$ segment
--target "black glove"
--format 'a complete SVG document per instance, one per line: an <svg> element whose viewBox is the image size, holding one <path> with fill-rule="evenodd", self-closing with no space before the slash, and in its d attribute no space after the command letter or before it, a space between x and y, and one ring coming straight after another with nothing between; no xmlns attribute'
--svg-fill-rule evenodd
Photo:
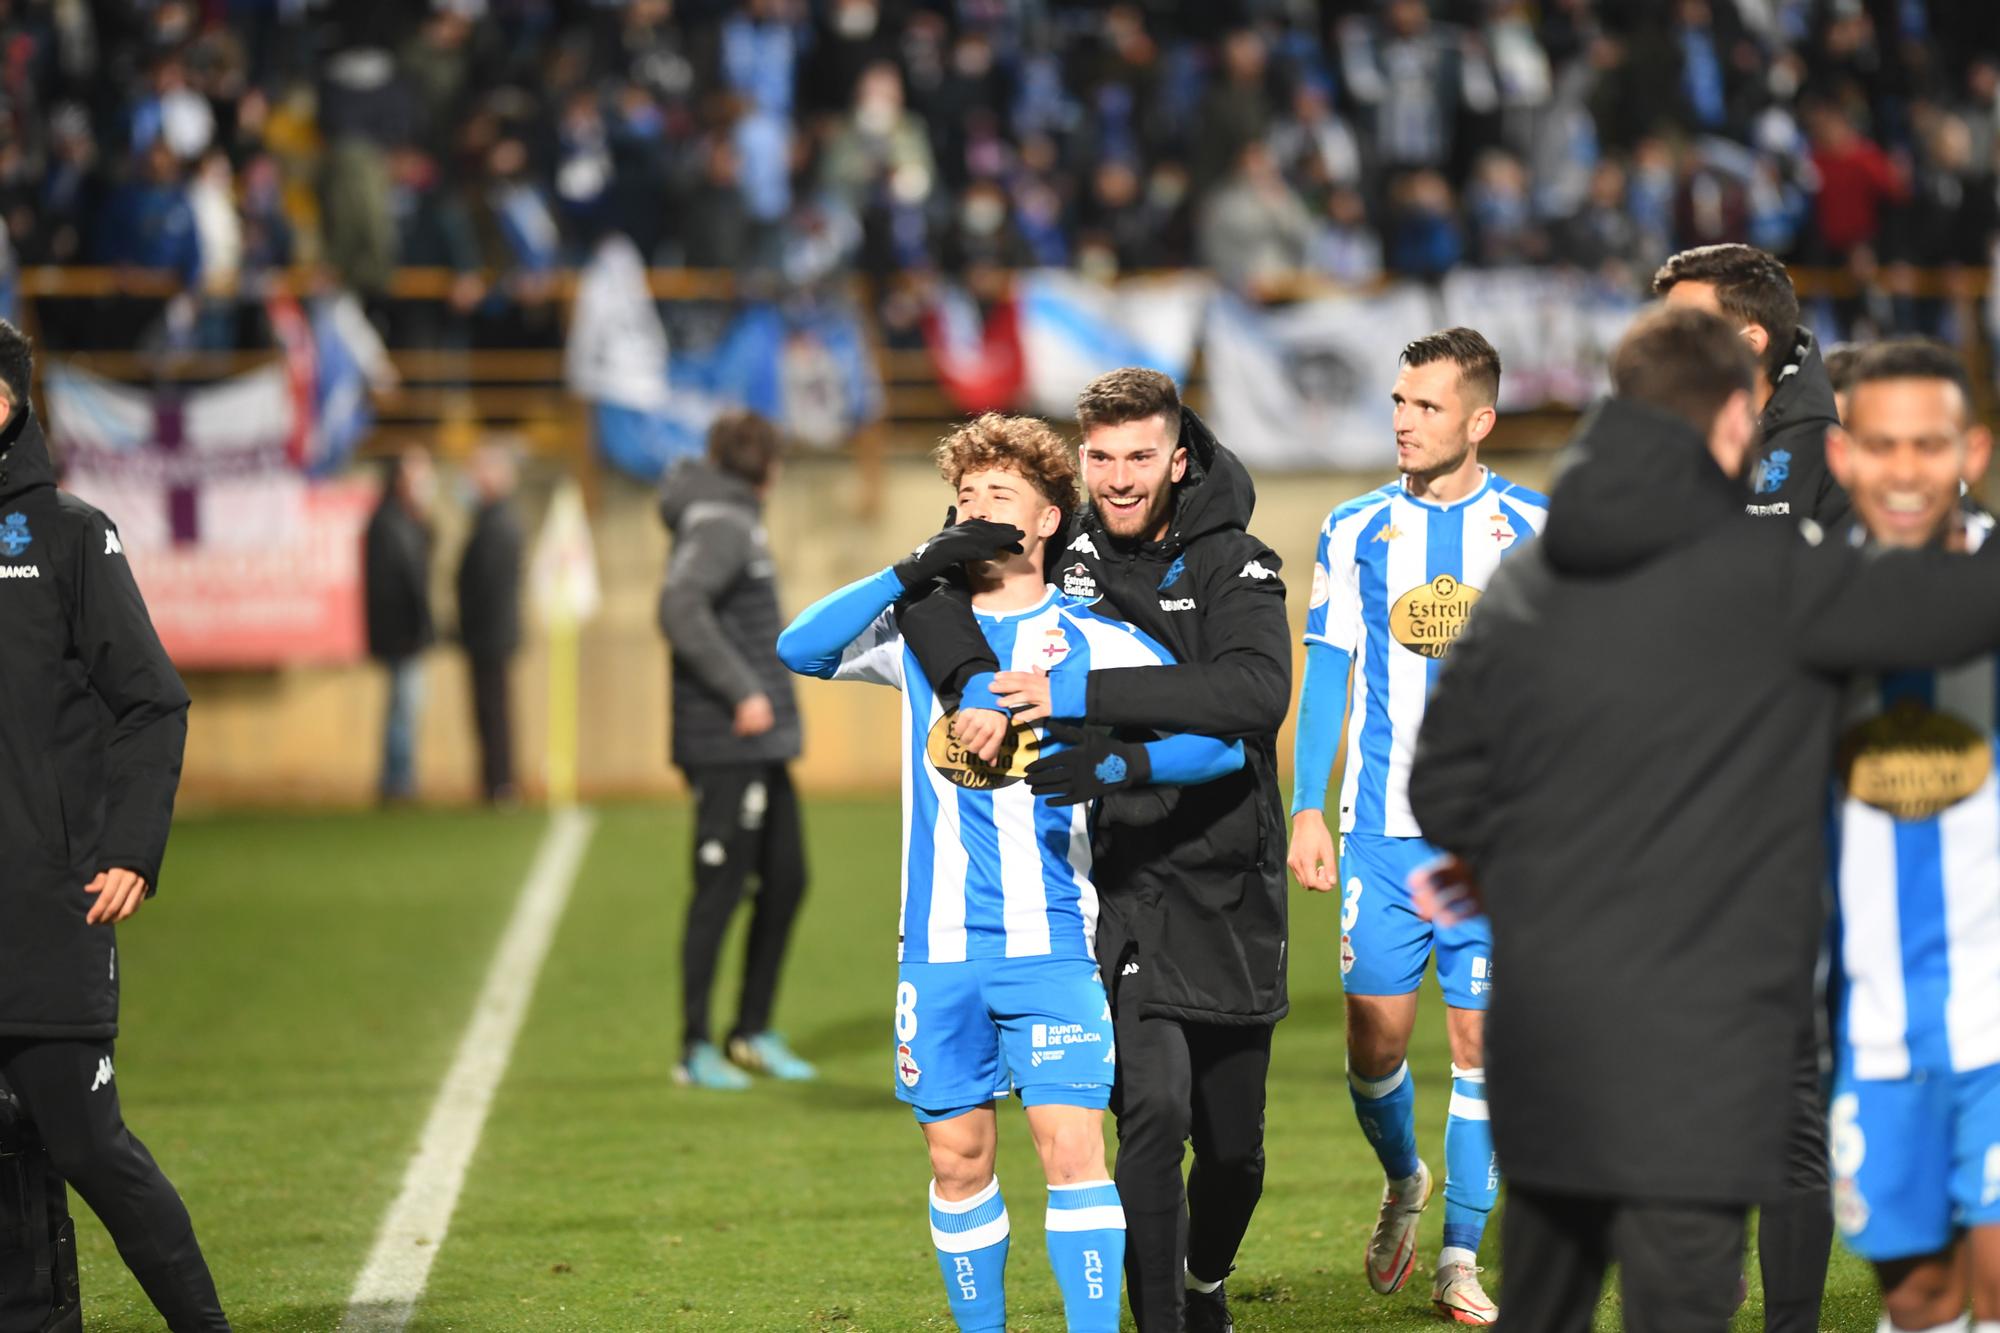
<svg viewBox="0 0 2000 1333"><path fill-rule="evenodd" d="M1064 747L1050 754L1047 749L1025 769L1025 778L1035 795L1047 797L1053 806L1075 805L1114 791L1148 784L1152 767L1143 743L1115 740L1109 728L1052 722L1046 726L1046 743L1053 742Z"/></svg>
<svg viewBox="0 0 2000 1333"><path fill-rule="evenodd" d="M1004 552L1022 553L1025 534L1015 526L979 519L971 519L946 527L892 567L906 590L917 588L969 561L990 559Z"/></svg>

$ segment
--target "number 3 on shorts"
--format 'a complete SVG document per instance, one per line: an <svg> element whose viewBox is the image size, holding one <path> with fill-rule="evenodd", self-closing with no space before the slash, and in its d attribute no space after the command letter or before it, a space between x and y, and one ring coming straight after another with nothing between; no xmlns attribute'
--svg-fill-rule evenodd
<svg viewBox="0 0 2000 1333"><path fill-rule="evenodd" d="M895 1027L898 1040L907 1043L915 1037L918 1027L918 1021L916 1012L917 992L913 984L907 981L899 982L896 994Z"/></svg>
<svg viewBox="0 0 2000 1333"><path fill-rule="evenodd" d="M1359 904L1364 887L1363 882L1358 876L1349 879L1345 887L1341 917L1341 927L1343 932L1352 932L1358 920L1360 908Z"/></svg>

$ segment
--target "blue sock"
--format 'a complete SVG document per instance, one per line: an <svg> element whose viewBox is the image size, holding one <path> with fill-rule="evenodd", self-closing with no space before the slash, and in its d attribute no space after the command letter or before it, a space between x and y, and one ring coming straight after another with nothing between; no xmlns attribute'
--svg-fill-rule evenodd
<svg viewBox="0 0 2000 1333"><path fill-rule="evenodd" d="M1465 1250L1467 1263L1476 1254L1498 1192L1499 1178L1489 1121L1483 1068L1464 1069L1453 1065L1454 1084L1445 1136L1446 1175L1445 1190L1444 1248Z"/></svg>
<svg viewBox="0 0 2000 1333"><path fill-rule="evenodd" d="M1121 1285L1125 1240L1125 1218L1116 1185L1109 1180L1049 1187L1046 1238L1051 1265L1063 1295L1068 1330L1072 1333L1118 1333L1121 1307Z"/></svg>
<svg viewBox="0 0 2000 1333"><path fill-rule="evenodd" d="M1408 1064L1404 1062L1388 1077L1378 1081L1369 1081L1349 1071L1348 1079L1357 1117L1390 1180L1400 1180L1416 1174L1419 1168L1415 1137L1414 1088L1409 1076Z"/></svg>
<svg viewBox="0 0 2000 1333"><path fill-rule="evenodd" d="M1009 1222L996 1177L970 1199L947 1202L939 1198L935 1181L929 1186L931 1231L953 1318L962 1333L1002 1333L1005 1327L1004 1273L1009 1249Z"/></svg>

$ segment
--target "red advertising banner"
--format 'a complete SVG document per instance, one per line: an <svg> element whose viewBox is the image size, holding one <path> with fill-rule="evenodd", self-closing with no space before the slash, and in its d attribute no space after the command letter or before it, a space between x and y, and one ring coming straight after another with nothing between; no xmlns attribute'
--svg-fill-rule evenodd
<svg viewBox="0 0 2000 1333"><path fill-rule="evenodd" d="M369 480L318 483L305 488L292 510L293 522L282 539L253 545L126 545L134 572L166 651L181 669L259 669L292 664L353 662L365 656L362 566L363 532L379 488Z"/></svg>

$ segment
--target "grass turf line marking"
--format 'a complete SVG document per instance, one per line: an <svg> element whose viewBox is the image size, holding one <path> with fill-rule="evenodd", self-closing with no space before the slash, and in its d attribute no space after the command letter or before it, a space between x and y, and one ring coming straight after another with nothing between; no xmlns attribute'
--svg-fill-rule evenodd
<svg viewBox="0 0 2000 1333"><path fill-rule="evenodd" d="M418 1146L349 1299L340 1333L401 1333L412 1316L451 1221L470 1162L527 1011L541 969L574 884L596 822L588 809L564 808L552 816L487 973L471 1019L433 1105Z"/></svg>

